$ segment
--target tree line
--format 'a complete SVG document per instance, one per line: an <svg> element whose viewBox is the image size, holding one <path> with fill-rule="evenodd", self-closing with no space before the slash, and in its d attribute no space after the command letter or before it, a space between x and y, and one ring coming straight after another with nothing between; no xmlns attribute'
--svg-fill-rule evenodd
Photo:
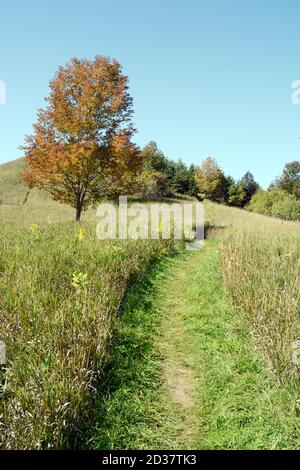
<svg viewBox="0 0 300 470"><path fill-rule="evenodd" d="M200 166L193 164L188 166L180 160L176 161L167 158L159 148L155 142L151 142L143 148L141 152L145 166L141 174L142 190L143 198L148 199L166 197L174 195L183 195L196 197L201 200L208 199L212 201L238 207L244 207L249 203L253 195L259 187L255 180L253 175L248 171L238 182L231 176L226 176L215 160L209 156Z"/></svg>
<svg viewBox="0 0 300 470"><path fill-rule="evenodd" d="M180 160L176 162L167 158L157 146L156 142L151 142L142 149L143 160L147 162L143 175L143 197L146 199L168 197L176 194L196 197L200 200L208 199L214 202L234 207L245 208L251 211L291 220L300 220L300 161L293 161L286 164L281 175L272 182L267 190L261 188L250 171L246 172L244 176L238 180L225 174L214 158L208 157L198 166L194 164L187 166Z"/></svg>

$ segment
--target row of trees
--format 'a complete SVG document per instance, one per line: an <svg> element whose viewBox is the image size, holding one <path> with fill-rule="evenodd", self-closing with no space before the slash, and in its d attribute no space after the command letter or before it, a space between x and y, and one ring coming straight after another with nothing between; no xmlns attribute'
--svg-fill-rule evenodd
<svg viewBox="0 0 300 470"><path fill-rule="evenodd" d="M175 193L195 196L202 200L207 199L220 203L241 208L245 207L252 211L289 220L300 220L300 161L294 161L286 164L281 175L270 186L266 191L260 188L251 172L247 171L245 175L239 180L235 180L232 176L226 176L215 160L210 157L203 161L199 167L192 165L188 167L181 161L175 162L166 158L153 141L142 149L143 158L147 163L143 175L143 190L142 194L145 199L170 196Z"/></svg>
<svg viewBox="0 0 300 470"><path fill-rule="evenodd" d="M252 197L259 187L255 180L253 175L248 171L241 179L237 181L231 176L226 176L222 170L213 158L208 157L196 171L195 178L201 200L202 199L206 198L216 202L231 205L229 206L243 207L248 204Z"/></svg>
<svg viewBox="0 0 300 470"><path fill-rule="evenodd" d="M244 207L252 211L271 216L278 217L289 220L300 220L300 161L293 161L286 164L281 175L273 182L267 190L263 190L256 182L252 174L248 171L241 180L236 181L230 176L226 177L221 169L213 159L207 158L196 172L196 180L200 193L200 197L206 197L214 201L227 204L231 206Z"/></svg>
<svg viewBox="0 0 300 470"><path fill-rule="evenodd" d="M151 142L144 147L141 153L145 164L142 174L142 192L143 198L147 199L170 196L176 194L195 196L201 199L209 199L213 201L239 207L243 207L248 204L252 197L259 187L251 173L247 172L238 182L232 176L226 176L218 165L215 160L210 157L203 161L201 166L191 165L189 167L180 160L176 162L167 158L157 146L156 142Z"/></svg>

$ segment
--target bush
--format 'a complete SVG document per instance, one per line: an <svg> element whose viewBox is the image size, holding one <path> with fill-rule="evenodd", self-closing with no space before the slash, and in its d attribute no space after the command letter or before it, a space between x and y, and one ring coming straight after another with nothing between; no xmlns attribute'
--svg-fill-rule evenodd
<svg viewBox="0 0 300 470"><path fill-rule="evenodd" d="M267 191L260 189L256 192L252 198L248 207L250 211L274 217L276 217L288 220L300 220L300 200L285 191L275 188L273 188Z"/></svg>

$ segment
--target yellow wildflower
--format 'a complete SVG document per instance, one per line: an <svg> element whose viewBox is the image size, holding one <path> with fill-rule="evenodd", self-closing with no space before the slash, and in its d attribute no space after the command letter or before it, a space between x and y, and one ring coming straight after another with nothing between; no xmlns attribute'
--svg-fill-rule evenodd
<svg viewBox="0 0 300 470"><path fill-rule="evenodd" d="M84 238L85 234L85 230L82 228L80 228L78 234L78 240L80 240L80 241Z"/></svg>

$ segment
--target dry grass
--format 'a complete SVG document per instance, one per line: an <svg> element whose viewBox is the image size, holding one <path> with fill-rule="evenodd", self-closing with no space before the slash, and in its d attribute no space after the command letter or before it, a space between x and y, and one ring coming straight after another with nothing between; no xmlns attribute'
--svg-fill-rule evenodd
<svg viewBox="0 0 300 470"><path fill-rule="evenodd" d="M226 287L234 305L240 314L244 316L250 326L257 344L261 350L267 363L271 366L281 380L298 392L300 391L299 370L292 364L292 342L300 337L300 326L299 322L300 302L300 223L283 221L230 208L207 204L207 215L212 224L216 226L227 226L226 230L217 230L218 237L222 240L221 263Z"/></svg>
<svg viewBox="0 0 300 470"><path fill-rule="evenodd" d="M79 226L72 221L74 215L72 210L54 203L46 203L42 206L28 204L22 207L0 206L1 229L0 234L0 337L7 345L8 366L5 375L4 391L0 401L0 445L6 449L58 448L69 446L81 422L88 417L90 402L96 378L100 371L107 354L117 315L126 289L132 278L142 273L150 261L173 249L173 242L129 241L120 242L100 241L96 238L96 219L91 212L85 216L81 225L84 230L79 238Z"/></svg>

